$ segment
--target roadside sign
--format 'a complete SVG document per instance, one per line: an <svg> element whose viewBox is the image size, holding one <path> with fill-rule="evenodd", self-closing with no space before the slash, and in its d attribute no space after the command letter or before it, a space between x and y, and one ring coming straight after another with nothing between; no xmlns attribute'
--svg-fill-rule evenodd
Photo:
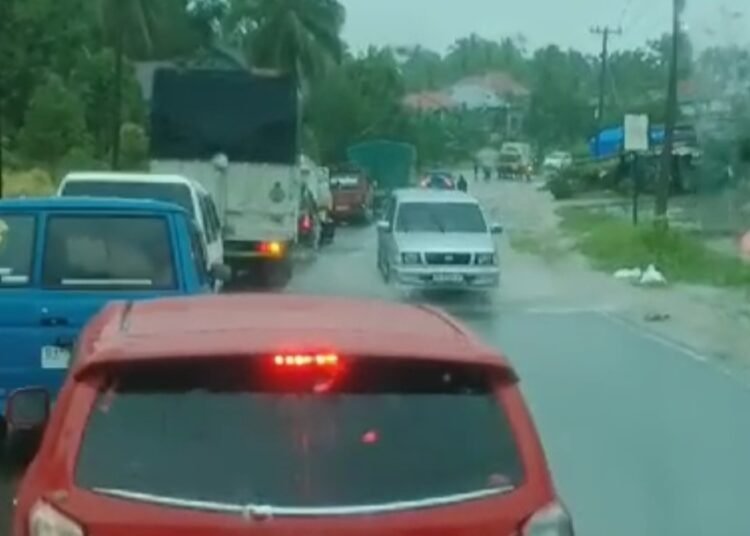
<svg viewBox="0 0 750 536"><path fill-rule="evenodd" d="M624 151L647 151L649 148L649 121L647 115L626 114L624 121Z"/></svg>

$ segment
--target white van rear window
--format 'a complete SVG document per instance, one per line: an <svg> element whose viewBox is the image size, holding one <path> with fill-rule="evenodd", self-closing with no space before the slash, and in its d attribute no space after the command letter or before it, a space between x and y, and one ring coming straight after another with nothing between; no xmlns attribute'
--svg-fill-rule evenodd
<svg viewBox="0 0 750 536"><path fill-rule="evenodd" d="M61 193L62 196L113 197L131 199L148 199L176 204L186 210L194 217L195 211L190 190L187 185L176 183L150 182L120 181L75 181L66 182Z"/></svg>

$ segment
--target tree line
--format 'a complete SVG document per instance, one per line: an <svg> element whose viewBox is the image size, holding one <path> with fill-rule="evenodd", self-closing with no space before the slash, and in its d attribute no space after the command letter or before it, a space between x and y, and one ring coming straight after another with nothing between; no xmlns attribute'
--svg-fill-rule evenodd
<svg viewBox="0 0 750 536"><path fill-rule="evenodd" d="M190 57L217 45L240 52L247 65L296 73L305 94L303 145L311 155L328 164L342 161L348 145L368 138L387 137L415 143L423 161L432 162L461 158L487 140L487 132L459 115L441 116L408 114L402 107L403 98L410 92L442 89L468 76L495 71L505 71L531 90L524 133L543 147L583 144L596 124L593 111L599 88L599 57L551 45L530 51L522 35L495 41L472 35L457 40L444 55L421 47L373 47L363 52L351 52L341 36L347 14L338 0L3 0L0 4L0 136L5 166L41 165L55 172L74 167L109 166L119 168L142 165L147 157L147 115L133 67L135 61ZM612 52L605 80L605 123L619 123L624 112L647 112L656 123L663 118L670 39L665 35L636 49ZM700 66L711 65L716 71L729 65L726 51L712 49L696 55L687 37L681 40L680 80L688 81Z"/></svg>

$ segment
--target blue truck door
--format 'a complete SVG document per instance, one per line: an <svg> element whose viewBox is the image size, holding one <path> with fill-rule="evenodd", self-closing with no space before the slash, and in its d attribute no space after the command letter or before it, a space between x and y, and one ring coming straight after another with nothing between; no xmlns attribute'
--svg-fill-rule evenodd
<svg viewBox="0 0 750 536"><path fill-rule="evenodd" d="M173 271L173 283L172 288L140 290L110 288L101 290L76 287L70 288L45 288L42 292L38 322L40 329L40 376L45 379L44 385L50 387L53 393L57 392L63 382L77 337L86 323L110 301L129 301L153 299L166 296L185 294L183 263L179 253L181 249L175 235L174 220L168 213L157 216L149 215L150 219L162 219L167 226L164 246L169 250ZM44 280L44 256L42 253L39 271L39 282ZM104 218L118 216L106 213L98 215Z"/></svg>
<svg viewBox="0 0 750 536"><path fill-rule="evenodd" d="M153 217L163 218L168 225L167 246L171 253L175 282L170 288L145 290L72 288L46 288L43 281L48 217L42 214L31 216L22 214L36 223L33 234L33 259L25 281L3 269L4 256L0 248L0 341L4 342L0 348L0 417L5 413L5 399L12 390L26 386L45 386L55 396L65 377L75 340L83 327L107 302L114 300L140 300L197 292L198 288L186 286L185 246L179 238L175 226L175 218L168 214ZM14 225L13 216L0 215L0 220Z"/></svg>
<svg viewBox="0 0 750 536"><path fill-rule="evenodd" d="M6 398L13 389L30 382L28 362L35 356L38 360L39 344L38 313L41 306L39 293L35 289L34 272L41 233L40 216L23 212L5 211L0 216L0 342L0 417L4 415Z"/></svg>

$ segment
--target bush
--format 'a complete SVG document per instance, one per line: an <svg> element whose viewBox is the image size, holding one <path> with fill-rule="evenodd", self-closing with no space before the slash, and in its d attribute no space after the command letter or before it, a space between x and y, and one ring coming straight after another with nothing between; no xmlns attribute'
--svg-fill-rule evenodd
<svg viewBox="0 0 750 536"><path fill-rule="evenodd" d="M559 200L569 199L573 197L574 193L574 189L571 180L562 175L558 175L553 178L547 183L547 187L554 199Z"/></svg>
<svg viewBox="0 0 750 536"><path fill-rule="evenodd" d="M21 160L19 156L15 153L3 147L2 152L2 165L6 170L11 169L9 170L18 169L21 165Z"/></svg>
<svg viewBox="0 0 750 536"><path fill-rule="evenodd" d="M43 197L55 194L55 184L51 175L43 169L36 168L30 170L15 172L10 172L6 171L3 175L4 181L4 197L10 198L15 197Z"/></svg>
<svg viewBox="0 0 750 536"><path fill-rule="evenodd" d="M87 146L87 137L83 106L77 96L70 91L59 76L53 75L35 89L24 119L24 125L19 134L19 145L23 154L31 161L45 164L53 169L73 147Z"/></svg>
<svg viewBox="0 0 750 536"><path fill-rule="evenodd" d="M120 166L122 170L144 170L148 168L148 138L144 130L141 126L131 123L124 123L120 130L121 143Z"/></svg>
<svg viewBox="0 0 750 536"><path fill-rule="evenodd" d="M88 148L78 147L72 147L62 159L58 166L58 178L71 171L94 170L106 169L106 164L95 159Z"/></svg>

